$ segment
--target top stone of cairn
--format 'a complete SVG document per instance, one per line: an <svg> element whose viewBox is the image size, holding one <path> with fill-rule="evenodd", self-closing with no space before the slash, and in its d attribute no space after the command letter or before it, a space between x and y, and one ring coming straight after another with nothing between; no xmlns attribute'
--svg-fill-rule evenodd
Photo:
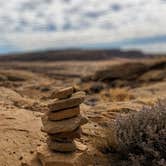
<svg viewBox="0 0 166 166"><path fill-rule="evenodd" d="M68 88L64 88L58 91L53 92L51 96L51 98L65 99L71 96L74 92L74 88L72 87L66 87Z"/></svg>
<svg viewBox="0 0 166 166"><path fill-rule="evenodd" d="M82 91L78 92L77 92L71 95L69 98L56 100L51 102L50 104L49 102L48 108L49 106L49 111L54 112L65 109L74 107L79 105L84 101L85 97L85 92L80 92Z"/></svg>

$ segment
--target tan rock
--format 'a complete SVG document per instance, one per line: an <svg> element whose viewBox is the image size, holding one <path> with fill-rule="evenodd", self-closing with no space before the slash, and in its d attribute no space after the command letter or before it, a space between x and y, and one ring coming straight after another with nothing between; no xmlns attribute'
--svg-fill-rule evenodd
<svg viewBox="0 0 166 166"><path fill-rule="evenodd" d="M79 91L75 93L71 96L74 98L75 97L85 97L86 95L87 94L83 91Z"/></svg>
<svg viewBox="0 0 166 166"><path fill-rule="evenodd" d="M55 139L59 138L57 139L63 139L67 138L71 140L71 139L80 138L80 137L82 130L80 127L75 130L71 132L67 132L55 134L54 135L50 135L48 136L52 138L51 139L55 140Z"/></svg>
<svg viewBox="0 0 166 166"><path fill-rule="evenodd" d="M88 149L86 144L85 146L83 143L76 141L75 142L77 150L82 151L86 151Z"/></svg>
<svg viewBox="0 0 166 166"><path fill-rule="evenodd" d="M73 91L74 93L74 88L72 87L67 87L69 88L65 88L58 91L53 92L51 96L52 100L54 98L63 99L67 98L72 95Z"/></svg>
<svg viewBox="0 0 166 166"><path fill-rule="evenodd" d="M48 116L44 116L42 117L43 127L43 131L44 131L49 134L54 134L59 133L70 132L76 129L80 126L86 123L87 122L86 118L85 118L80 115L78 116L73 118L67 119L60 121L52 121L48 120Z"/></svg>
<svg viewBox="0 0 166 166"><path fill-rule="evenodd" d="M71 108L63 110L56 112L48 112L47 115L49 120L53 120L58 121L56 120L61 120L74 117L78 115L80 112L80 108L78 107L75 107Z"/></svg>
<svg viewBox="0 0 166 166"><path fill-rule="evenodd" d="M79 151L79 150L72 153L56 153L50 150L49 149L47 146L43 145L44 146L40 146L37 150L37 156L40 160L42 164L42 166L74 166L86 166L91 164L92 166L92 156L88 155L87 151Z"/></svg>
<svg viewBox="0 0 166 166"><path fill-rule="evenodd" d="M85 93L81 92L78 92L74 94L70 97L71 98L65 99L52 101L48 106L50 111L53 112L57 112L55 111L62 110L67 108L71 108L77 106L83 102L85 98Z"/></svg>
<svg viewBox="0 0 166 166"><path fill-rule="evenodd" d="M35 152L38 145L39 144L41 144L41 140L45 139L44 138L44 134L40 131L41 125L42 125L40 116L42 115L41 113L37 112L28 111L24 109L14 108L10 108L8 104L6 105L1 105L1 97L0 100L0 150L0 166L20 166L22 161L24 161L25 156L27 160L31 160L35 154L31 154L30 151ZM3 110L5 106L9 108L7 110ZM19 159L22 155L23 159L19 161ZM35 165L31 165L29 166L33 166Z"/></svg>
<svg viewBox="0 0 166 166"><path fill-rule="evenodd" d="M49 137L50 140L59 142L64 143L68 142L68 143L73 141L73 139L67 137L63 138L55 137Z"/></svg>
<svg viewBox="0 0 166 166"><path fill-rule="evenodd" d="M50 139L48 139L47 142L49 149L59 152L72 152L76 150L76 146L74 142L75 141L67 142L63 142L53 141Z"/></svg>

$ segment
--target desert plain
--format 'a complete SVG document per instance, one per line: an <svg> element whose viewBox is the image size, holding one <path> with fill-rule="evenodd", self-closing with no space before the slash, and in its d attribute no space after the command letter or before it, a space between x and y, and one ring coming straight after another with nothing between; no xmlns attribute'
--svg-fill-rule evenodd
<svg viewBox="0 0 166 166"><path fill-rule="evenodd" d="M106 139L108 139L107 132L112 130L112 123L114 123L119 116L126 116L131 113L140 111L145 106L150 107L156 104L160 100L164 100L166 97L166 57L154 57L152 58L113 58L108 60L88 61L39 61L1 61L0 64L0 166L31 166L33 162L33 166L40 166L40 163L36 157L36 149L42 145L46 140L46 134L41 131L41 117L47 109L46 104L52 100L52 95L57 89L73 86L77 89L86 92L86 98L83 104L81 104L81 113L88 119L88 123L82 127L82 135L79 141L88 146L88 152L92 157L93 165L104 166L115 166L119 164L116 153L112 149L117 146L114 136L110 134L111 139L110 148L108 147Z"/></svg>

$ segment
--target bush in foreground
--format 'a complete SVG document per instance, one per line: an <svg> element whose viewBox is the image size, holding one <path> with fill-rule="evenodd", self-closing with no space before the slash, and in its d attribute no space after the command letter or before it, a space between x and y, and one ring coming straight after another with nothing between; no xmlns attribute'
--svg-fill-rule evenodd
<svg viewBox="0 0 166 166"><path fill-rule="evenodd" d="M114 131L115 136L113 137L116 138L116 151L117 155L121 156L121 160L123 160L124 161L120 164L122 165L143 166L165 166L166 164L166 101L159 101L156 105L150 108L143 108L142 111L134 113L124 117L124 116L117 119ZM111 147L112 145L112 141L113 133L111 132L108 137L108 141L109 145L107 146Z"/></svg>

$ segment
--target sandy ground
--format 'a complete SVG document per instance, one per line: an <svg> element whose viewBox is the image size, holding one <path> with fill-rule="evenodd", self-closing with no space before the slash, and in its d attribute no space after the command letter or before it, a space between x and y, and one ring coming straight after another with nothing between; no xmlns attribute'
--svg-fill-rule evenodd
<svg viewBox="0 0 166 166"><path fill-rule="evenodd" d="M166 69L155 69L155 80L154 78L149 81L149 75L142 76L143 80L136 84L134 81L130 81L130 83L124 87L116 87L108 86L108 82L86 81L80 81L84 78L95 73L96 71L118 64L131 61L132 60L120 59L115 59L115 60L104 62L56 62L48 63L44 62L26 63L16 62L0 64L0 145L0 166L16 166L28 164L36 155L36 148L41 145L41 143L45 142L45 135L41 131L41 126L42 126L40 118L42 114L46 109L45 104L48 102L53 91L59 88L74 85L79 89L87 91L87 97L84 103L81 107L82 114L87 117L89 122L83 128L83 134L80 140L84 144L88 145L89 151L93 156L94 165L113 165L113 163L110 164L107 158L107 154L103 153L96 148L96 141L101 138L105 139L105 130L109 129L109 125L119 114L126 114L134 111L138 111L145 105L152 105L159 99L166 98L166 81L165 76L161 77L161 70L162 72ZM160 72L160 77L156 74L156 70ZM102 84L102 89L98 92L97 90L101 88ZM154 73L153 71L150 75L151 77Z"/></svg>

